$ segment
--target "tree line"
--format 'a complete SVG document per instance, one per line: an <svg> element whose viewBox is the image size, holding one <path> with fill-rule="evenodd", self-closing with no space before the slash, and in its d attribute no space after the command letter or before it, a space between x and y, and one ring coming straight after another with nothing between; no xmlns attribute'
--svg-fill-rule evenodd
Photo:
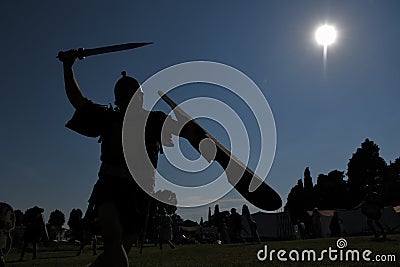
<svg viewBox="0 0 400 267"><path fill-rule="evenodd" d="M57 209L53 210L50 214L47 223L44 220L43 215L44 209L35 206L28 209L24 212L18 209L14 211L15 217L15 226L18 228L25 228L33 223L38 210L41 213L42 221L41 225L46 228L49 240L58 240L61 236L65 229L63 227L66 222L70 230L68 231L68 238L74 240L78 236L80 236L79 232L82 232L83 223L93 223L95 220L95 216L88 216L91 218L87 218L81 209L77 208L71 209L68 220L67 221L65 215L61 210ZM149 215L148 228L149 232L154 227L151 220L160 210L164 210L166 214L170 216L177 221L183 221L178 214L176 214L177 209L176 204L176 194L168 190L156 191L156 195L160 198L168 200L175 205L163 203L157 200L153 200L148 208ZM133 211L127 210L122 212L128 213ZM137 218L138 220L142 220L144 218Z"/></svg>
<svg viewBox="0 0 400 267"><path fill-rule="evenodd" d="M298 220L306 222L307 218L306 211L310 211L317 207L320 210L347 209L353 209L363 201L366 194L367 190L373 190L381 196L382 206L395 206L400 204L400 163L400 156L393 162L388 163L379 155L380 150L379 146L367 138L351 157L347 165L347 171L334 170L326 174L318 174L315 185L308 167L305 169L303 178L298 180L297 184L291 188L287 198L285 209L289 210L293 224Z"/></svg>
<svg viewBox="0 0 400 267"><path fill-rule="evenodd" d="M61 233L62 229L63 226L66 220L66 218L64 214L61 210L55 209L55 210L51 212L47 223L45 223L46 227L49 237L50 240L54 240L57 239L57 235ZM18 209L14 211L15 217L15 225L16 227L25 226L31 222L32 221L31 214L30 210L37 208L36 205L35 207L28 209L25 213Z"/></svg>

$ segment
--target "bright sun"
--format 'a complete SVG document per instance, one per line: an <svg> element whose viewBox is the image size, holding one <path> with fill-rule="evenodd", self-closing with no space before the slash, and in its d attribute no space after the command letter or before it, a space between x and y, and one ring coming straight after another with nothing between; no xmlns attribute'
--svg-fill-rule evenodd
<svg viewBox="0 0 400 267"><path fill-rule="evenodd" d="M336 39L337 35L337 33L334 27L329 25L325 25L327 24L321 26L316 30L315 37L317 43L325 47L326 47L334 43Z"/></svg>
<svg viewBox="0 0 400 267"><path fill-rule="evenodd" d="M323 46L323 56L324 68L326 68L327 54L328 50L328 46L329 46L334 43L337 37L337 33L335 28L333 26L325 24L317 28L315 35L316 42L320 45Z"/></svg>

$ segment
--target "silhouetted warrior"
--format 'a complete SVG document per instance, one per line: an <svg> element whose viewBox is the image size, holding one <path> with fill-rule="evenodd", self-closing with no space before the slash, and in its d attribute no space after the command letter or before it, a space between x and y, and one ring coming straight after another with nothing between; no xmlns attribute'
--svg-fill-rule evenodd
<svg viewBox="0 0 400 267"><path fill-rule="evenodd" d="M172 222L173 224L171 217L167 214L165 208L160 208L157 220L158 236L159 248L162 249L162 244L167 243L171 248L175 248L174 244L172 242Z"/></svg>
<svg viewBox="0 0 400 267"><path fill-rule="evenodd" d="M235 208L231 208L231 213L229 217L229 228L230 242L233 243L241 242L242 241L241 230L243 229L242 218L240 214L238 214Z"/></svg>
<svg viewBox="0 0 400 267"><path fill-rule="evenodd" d="M375 190L369 185L365 185L366 194L364 200L359 206L361 206L361 210L363 214L367 217L367 223L371 231L373 232L375 239L378 239L380 235L376 230L373 224L374 223L377 225L384 240L386 237L386 235L383 227L380 222L381 215L381 210L383 206L382 201L382 196Z"/></svg>
<svg viewBox="0 0 400 267"><path fill-rule="evenodd" d="M0 267L4 267L5 263L3 258L9 251L11 247L11 243L12 241L10 233L13 229L15 226L15 220L16 222L15 214L11 206L8 204L1 202L0 203Z"/></svg>
<svg viewBox="0 0 400 267"><path fill-rule="evenodd" d="M100 137L101 147L101 164L98 181L95 185L89 201L94 204L100 223L104 245L104 252L98 256L91 266L111 266L115 267L128 266L128 254L139 233L142 231L144 218L147 218L150 197L144 190L150 194L154 193L154 177L159 153L162 145L173 146L170 134L178 135L180 125L170 117L166 116L164 112L149 111L142 109L143 93L140 85L137 80L128 76L123 72L114 89L116 109L96 104L84 97L76 81L72 67L76 60L77 50L71 50L64 53L60 58L63 63L65 87L67 96L71 104L76 110L71 120L67 123L67 127L83 135L91 137ZM135 119L124 126L128 127L134 137L129 145L132 151L125 151L125 153L133 153L130 167L135 174L135 179L141 181L142 188L140 188L129 172L125 159L122 142L122 129L125 113L131 101L130 111L134 114ZM160 136L164 121L167 125ZM191 132L184 135L189 137Z"/></svg>
<svg viewBox="0 0 400 267"><path fill-rule="evenodd" d="M338 215L337 211L335 211L332 217L329 225L331 237L340 237L342 233L341 232L341 220Z"/></svg>
<svg viewBox="0 0 400 267"><path fill-rule="evenodd" d="M245 217L249 225L251 231L251 235L252 241L259 243L261 243L261 242L258 231L257 230L257 224L255 220L252 217L250 213L249 209L247 205L243 205L242 210L242 215L245 215Z"/></svg>
<svg viewBox="0 0 400 267"><path fill-rule="evenodd" d="M43 216L44 209L36 206L31 208L26 211L24 215L23 222L25 229L23 239L23 245L20 257L20 261L22 261L24 257L26 249L30 243L31 245L32 243L33 251L32 259L36 259L37 255L37 244L41 241L48 242L49 240L48 235Z"/></svg>

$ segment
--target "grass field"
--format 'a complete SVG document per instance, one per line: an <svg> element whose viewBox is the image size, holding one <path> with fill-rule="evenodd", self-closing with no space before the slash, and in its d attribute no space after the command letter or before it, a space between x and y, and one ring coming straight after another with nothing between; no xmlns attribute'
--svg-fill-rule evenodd
<svg viewBox="0 0 400 267"><path fill-rule="evenodd" d="M162 251L155 247L145 247L141 255L137 248L133 248L129 255L130 261L130 266L146 266L150 267L157 266L167 267L178 266L182 267L191 266L208 266L218 267L233 266L237 267L246 266L400 266L400 235L391 235L387 241L374 241L369 237L350 237L346 238L347 246L342 249L344 256L347 250L356 250L360 251L360 262L340 261L333 262L329 260L329 256L324 253L324 260L319 262L305 261L296 262L289 259L289 253L293 250L299 251L301 256L301 252L305 250L315 250L318 259L322 250L331 248L338 249L336 243L337 239L332 238L298 241L275 241L259 244L246 243L242 244L216 245L207 244L178 246L174 249L165 246ZM52 267L56 266L65 267L83 267L90 263L94 258L91 254L91 250L88 245L81 256L75 256L78 247L68 245L60 245L57 247L47 248L43 247L39 249L37 260L31 260L32 253L26 253L24 262L18 262L19 252L13 249L6 258L6 267L26 267L30 266L45 267ZM286 253L283 257L287 258L288 262L281 262L277 257L275 252L272 260L259 261L257 258L257 252L265 247L263 246L267 245L267 251L284 249ZM385 262L366 262L362 260L362 252L367 249L373 252L369 257L372 261L376 255L394 255L397 261ZM294 251L292 256L295 257ZM338 257L341 255L337 252Z"/></svg>

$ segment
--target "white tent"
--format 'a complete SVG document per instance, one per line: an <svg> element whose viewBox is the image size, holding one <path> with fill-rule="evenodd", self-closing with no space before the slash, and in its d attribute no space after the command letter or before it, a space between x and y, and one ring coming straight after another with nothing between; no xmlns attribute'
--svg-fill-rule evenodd
<svg viewBox="0 0 400 267"><path fill-rule="evenodd" d="M266 213L258 212L251 215L256 222L259 236L264 239L278 239L282 240L295 238L296 235L288 213L284 212L274 213ZM354 210L341 210L336 210L341 221L341 229L344 236L364 234L370 234L370 230L367 224L366 217L362 213L360 209ZM400 233L400 206L396 207L387 207L382 210L382 216L380 221L386 231L390 233L394 230ZM321 214L321 237L330 237L330 232L329 225L335 210L318 210ZM250 227L245 216L242 216L244 229L241 234L245 238L250 238L251 232ZM308 214L312 214L311 210Z"/></svg>

